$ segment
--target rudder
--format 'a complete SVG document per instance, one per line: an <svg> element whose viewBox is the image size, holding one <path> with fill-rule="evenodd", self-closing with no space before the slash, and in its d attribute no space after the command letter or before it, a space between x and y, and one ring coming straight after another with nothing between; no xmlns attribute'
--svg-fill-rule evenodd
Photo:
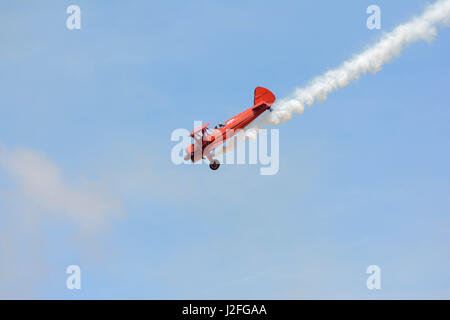
<svg viewBox="0 0 450 320"><path fill-rule="evenodd" d="M275 102L276 98L274 94L269 90L263 87L256 87L254 91L254 105L257 105L261 103L264 103L270 106Z"/></svg>

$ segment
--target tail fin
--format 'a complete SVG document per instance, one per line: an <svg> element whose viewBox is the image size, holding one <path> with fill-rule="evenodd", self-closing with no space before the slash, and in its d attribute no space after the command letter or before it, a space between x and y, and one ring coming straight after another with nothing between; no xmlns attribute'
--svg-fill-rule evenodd
<svg viewBox="0 0 450 320"><path fill-rule="evenodd" d="M267 106L271 106L275 101L276 100L275 96L272 92L265 88L261 87L256 87L254 93L254 105L257 105L263 103L267 105Z"/></svg>

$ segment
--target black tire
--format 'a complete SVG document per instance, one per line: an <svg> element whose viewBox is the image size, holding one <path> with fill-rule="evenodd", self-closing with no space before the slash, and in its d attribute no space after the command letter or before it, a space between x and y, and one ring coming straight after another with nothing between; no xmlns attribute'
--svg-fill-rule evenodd
<svg viewBox="0 0 450 320"><path fill-rule="evenodd" d="M209 165L212 170L216 170L220 167L220 163L219 161L215 159L212 163L209 164L211 165Z"/></svg>

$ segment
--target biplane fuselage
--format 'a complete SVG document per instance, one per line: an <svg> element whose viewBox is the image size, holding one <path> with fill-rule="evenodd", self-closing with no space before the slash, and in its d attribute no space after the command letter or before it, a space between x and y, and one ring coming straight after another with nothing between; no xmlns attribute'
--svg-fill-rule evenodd
<svg viewBox="0 0 450 320"><path fill-rule="evenodd" d="M276 99L272 92L267 89L258 86L255 90L254 105L248 109L233 117L226 121L224 125L220 124L213 129L208 128L209 122L200 127L194 129L190 135L194 140L194 142L186 148L185 160L190 160L193 162L197 162L206 156L210 162L211 169L216 170L220 165L217 160L214 160L211 154L212 150L221 145L228 139L234 136L239 130L243 130L252 122L264 112L269 109Z"/></svg>

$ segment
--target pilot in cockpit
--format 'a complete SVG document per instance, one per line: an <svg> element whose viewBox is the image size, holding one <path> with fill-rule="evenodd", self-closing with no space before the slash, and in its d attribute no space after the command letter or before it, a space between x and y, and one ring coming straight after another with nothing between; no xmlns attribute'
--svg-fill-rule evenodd
<svg viewBox="0 0 450 320"><path fill-rule="evenodd" d="M214 127L216 128L214 129L219 129L225 126L223 125L225 124L220 123Z"/></svg>

